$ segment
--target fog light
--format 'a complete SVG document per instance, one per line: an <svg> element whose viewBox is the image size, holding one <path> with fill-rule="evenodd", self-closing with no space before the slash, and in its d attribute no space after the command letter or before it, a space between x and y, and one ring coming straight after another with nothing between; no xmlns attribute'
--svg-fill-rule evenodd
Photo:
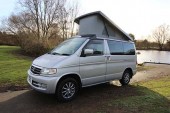
<svg viewBox="0 0 170 113"><path fill-rule="evenodd" d="M32 86L33 84L36 88L37 87L45 89L47 88L47 84L40 83L35 81L32 81Z"/></svg>
<svg viewBox="0 0 170 113"><path fill-rule="evenodd" d="M47 87L47 85L46 84L42 84L41 82L40 87L46 89Z"/></svg>

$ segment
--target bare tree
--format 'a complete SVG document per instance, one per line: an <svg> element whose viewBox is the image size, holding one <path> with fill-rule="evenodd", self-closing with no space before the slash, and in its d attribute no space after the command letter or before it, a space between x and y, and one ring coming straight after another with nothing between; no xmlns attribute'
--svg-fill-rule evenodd
<svg viewBox="0 0 170 113"><path fill-rule="evenodd" d="M66 37L67 39L68 31L68 21L69 13L65 10L67 9L63 9L60 13L59 22L59 26L61 35L63 39L64 41Z"/></svg>
<svg viewBox="0 0 170 113"><path fill-rule="evenodd" d="M78 2L74 0L75 1L71 0L67 0L67 2L64 9L61 11L59 19L60 20L59 23L59 27L61 30L61 35L63 39L64 40L69 37L72 37L75 33L74 34L75 30L75 25L74 21L77 16L78 16L79 12L79 4Z"/></svg>
<svg viewBox="0 0 170 113"><path fill-rule="evenodd" d="M169 26L164 24L160 26L154 30L152 36L158 44L159 48L159 50L162 50L165 43L169 38Z"/></svg>
<svg viewBox="0 0 170 113"><path fill-rule="evenodd" d="M69 17L70 23L70 36L72 37L74 35L75 29L75 23L74 22L75 18L79 15L79 11L80 7L79 9L79 3L77 2L72 2L72 6L71 4L69 10L70 15L70 19Z"/></svg>
<svg viewBox="0 0 170 113"><path fill-rule="evenodd" d="M19 3L23 10L18 14L11 15L8 20L8 30L13 33L17 34L19 32L23 32L26 34L30 35L30 33L33 34L34 38L35 38L40 42L44 41L48 43L48 39L54 34L59 32L58 24L56 23L59 23L59 18L62 10L65 9L64 5L65 7L66 0L19 0Z"/></svg>
<svg viewBox="0 0 170 113"><path fill-rule="evenodd" d="M74 23L74 19L77 17L78 13L78 3L73 0L19 0L19 4L22 8L20 9L22 9L18 14L14 14L9 17L7 24L8 31L15 34L22 33L23 33L29 37L31 36L32 37L40 42L44 42L48 43L49 38L53 37L56 34L60 34L64 41L67 37L73 36L74 32L74 27L75 29Z"/></svg>

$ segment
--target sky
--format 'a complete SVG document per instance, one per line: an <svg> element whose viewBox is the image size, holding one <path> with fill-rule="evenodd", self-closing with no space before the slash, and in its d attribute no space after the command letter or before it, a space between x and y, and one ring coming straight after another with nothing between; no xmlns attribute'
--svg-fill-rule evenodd
<svg viewBox="0 0 170 113"><path fill-rule="evenodd" d="M15 8L17 1L18 0L0 0L0 17L1 19L7 17L13 12L14 12L16 7Z"/></svg>
<svg viewBox="0 0 170 113"><path fill-rule="evenodd" d="M151 34L154 29L160 25L165 24L166 24L170 25L170 0L78 0L80 4L80 14L83 14L95 11L101 11L105 14L115 23L122 29L127 33L131 33L134 34L136 39L144 39L149 35ZM16 11L17 9L16 5L17 1L18 0L0 0L0 19L7 18L11 13Z"/></svg>

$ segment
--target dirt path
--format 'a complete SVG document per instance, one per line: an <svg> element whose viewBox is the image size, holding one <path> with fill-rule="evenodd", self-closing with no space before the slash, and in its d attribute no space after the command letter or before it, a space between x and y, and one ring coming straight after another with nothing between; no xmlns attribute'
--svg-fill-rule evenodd
<svg viewBox="0 0 170 113"><path fill-rule="evenodd" d="M148 80L154 78L165 76L170 75L170 65L158 64L145 64L145 66L149 66L152 68L147 70L137 72L136 74L131 81L131 83L142 81Z"/></svg>
<svg viewBox="0 0 170 113"><path fill-rule="evenodd" d="M28 113L92 113L96 112L101 109L103 104L112 98L113 99L120 98L122 94L126 92L126 96L132 96L136 93L136 89L131 85L124 87L120 87L116 85L104 84L100 85L99 85L91 87L85 88L81 91L80 92L78 96L74 101L67 103L62 103L64 104L59 103L55 100L54 95L48 95L44 94L31 90L26 90L10 92L0 93L0 113L23 113L21 112ZM148 70L142 71L137 73L133 78L131 82L132 83L140 81L144 81L150 79L154 77L158 77L163 76L170 75L170 65L166 65L158 64L160 65L152 64L146 64L153 67L155 67ZM118 110L120 109L115 109L114 112L123 112Z"/></svg>

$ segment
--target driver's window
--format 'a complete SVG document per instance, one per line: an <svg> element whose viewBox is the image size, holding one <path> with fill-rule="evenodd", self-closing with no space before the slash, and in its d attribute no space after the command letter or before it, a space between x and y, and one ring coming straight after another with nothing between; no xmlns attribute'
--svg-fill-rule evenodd
<svg viewBox="0 0 170 113"><path fill-rule="evenodd" d="M88 44L86 45L84 49L93 49L93 51L94 51L92 55L85 55L88 56L97 56L105 54L104 53L104 41L102 40L90 40Z"/></svg>

